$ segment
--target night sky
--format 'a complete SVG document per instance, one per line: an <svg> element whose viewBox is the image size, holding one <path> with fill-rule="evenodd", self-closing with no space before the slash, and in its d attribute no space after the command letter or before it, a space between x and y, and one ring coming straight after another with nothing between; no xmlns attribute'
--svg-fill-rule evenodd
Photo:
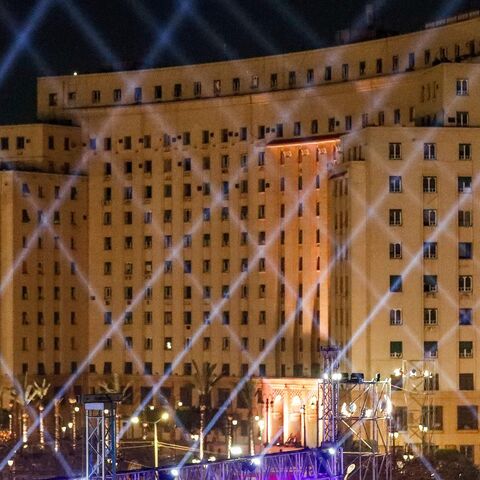
<svg viewBox="0 0 480 480"><path fill-rule="evenodd" d="M0 0L0 124L31 122L35 120L35 101L36 76L78 73L203 62L281 53L333 45L336 30L364 26L365 3L374 3L376 13L376 26L385 31L403 32L422 28L425 22L480 7L480 0L317 0Z"/></svg>

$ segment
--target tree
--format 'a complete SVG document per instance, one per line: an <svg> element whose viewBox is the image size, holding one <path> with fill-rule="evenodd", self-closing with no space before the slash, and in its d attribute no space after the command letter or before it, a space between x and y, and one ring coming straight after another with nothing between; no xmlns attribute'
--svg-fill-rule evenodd
<svg viewBox="0 0 480 480"><path fill-rule="evenodd" d="M193 377L193 383L199 395L200 422L199 435L199 457L202 461L204 452L204 435L205 413L207 409L207 401L213 388L219 381L222 377L222 374L216 374L215 370L217 365L209 362L204 362L201 370L195 360L191 360L194 368Z"/></svg>
<svg viewBox="0 0 480 480"><path fill-rule="evenodd" d="M403 466L394 470L393 480L432 480L432 478L447 480L457 480L460 478L463 480L478 480L480 472L474 464L466 457L456 450L452 450L440 449L435 452L433 456L427 457L418 457L403 463Z"/></svg>
<svg viewBox="0 0 480 480"><path fill-rule="evenodd" d="M35 398L36 394L35 390L34 385L28 383L27 373L25 374L23 384L23 386L16 384L15 388L13 389L12 394L14 401L20 407L21 413L21 419L20 423L21 427L22 443L26 444L28 440L28 416L27 409L29 405Z"/></svg>
<svg viewBox="0 0 480 480"><path fill-rule="evenodd" d="M41 384L40 384L35 381L33 385L33 398L38 398L39 422L39 442L41 447L43 448L45 442L44 433L43 408L44 409L43 403L43 399L47 396L50 385L44 377Z"/></svg>
<svg viewBox="0 0 480 480"><path fill-rule="evenodd" d="M253 409L258 390L255 388L256 386L254 381L250 379L251 380L246 381L243 386L239 393L240 398L243 406L248 410L248 429L249 449L249 453L251 456L255 455L254 436L254 420Z"/></svg>

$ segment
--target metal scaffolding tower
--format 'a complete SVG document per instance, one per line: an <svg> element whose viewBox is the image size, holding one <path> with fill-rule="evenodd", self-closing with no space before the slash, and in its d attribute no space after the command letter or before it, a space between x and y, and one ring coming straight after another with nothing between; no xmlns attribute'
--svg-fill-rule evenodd
<svg viewBox="0 0 480 480"><path fill-rule="evenodd" d="M322 426L322 438L321 447L332 453L329 459L329 468L333 476L343 473L343 460L342 445L339 441L338 434L338 424L339 384L337 376L341 375L336 372L338 365L338 357L339 351L338 347L330 346L322 347L322 351L324 362L324 373L321 381L322 399L322 413L320 419Z"/></svg>
<svg viewBox="0 0 480 480"><path fill-rule="evenodd" d="M81 397L85 408L86 418L86 472L85 479L105 480L106 478L114 480L116 476L116 434L115 430L116 404L120 402L121 398L121 394L94 394Z"/></svg>

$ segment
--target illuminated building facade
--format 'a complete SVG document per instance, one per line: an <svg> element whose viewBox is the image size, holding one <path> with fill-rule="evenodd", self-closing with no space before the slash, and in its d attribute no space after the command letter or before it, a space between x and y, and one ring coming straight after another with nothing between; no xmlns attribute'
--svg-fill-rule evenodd
<svg viewBox="0 0 480 480"><path fill-rule="evenodd" d="M84 290L84 314L88 328L82 357L94 349L84 386L94 388L99 380L119 373L123 386L132 381L133 403L137 403L164 374L161 394L171 400L192 403L192 361L216 363L225 377L212 402L222 404L233 386L248 372L263 377L311 377L321 371L320 346L330 339L346 349L345 369L389 377L395 369L394 384L425 376L422 401L408 413L405 389L395 392L397 427L408 443L420 443L419 425L428 426L433 444L458 446L470 456L480 445L472 436L478 433L477 410L476 320L475 205L479 116L474 97L479 89L480 20L476 14L409 34L312 51L201 65L38 79L38 116L41 121L71 121L79 137L76 159L89 176L82 208L87 209L84 244L89 291ZM17 375L23 363L37 361L25 355L11 366ZM54 374L53 362L45 360L46 374Z"/></svg>

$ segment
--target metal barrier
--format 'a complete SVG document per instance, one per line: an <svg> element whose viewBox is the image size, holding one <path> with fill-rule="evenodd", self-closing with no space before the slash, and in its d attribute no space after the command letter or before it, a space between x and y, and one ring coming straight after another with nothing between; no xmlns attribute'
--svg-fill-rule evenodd
<svg viewBox="0 0 480 480"><path fill-rule="evenodd" d="M336 476L329 469L331 454L321 449L305 449L291 452L277 453L254 457L244 457L222 461L185 465L181 467L172 466L155 469L146 469L124 472L117 472L115 480L259 480L298 480L341 479L342 475Z"/></svg>

